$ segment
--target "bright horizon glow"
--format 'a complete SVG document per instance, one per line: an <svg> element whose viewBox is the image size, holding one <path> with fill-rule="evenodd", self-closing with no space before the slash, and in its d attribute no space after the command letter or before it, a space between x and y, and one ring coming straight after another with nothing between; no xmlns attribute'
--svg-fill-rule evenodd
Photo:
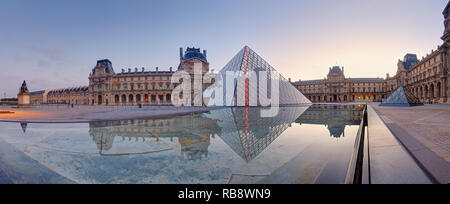
<svg viewBox="0 0 450 204"><path fill-rule="evenodd" d="M397 69L397 61L407 53L415 53L420 58L443 43L440 39L444 31L442 12L448 1L438 0L285 0L281 2L274 0L184 1L180 0L164 1L152 1L136 0L131 2L116 0L104 0L90 1L86 0L68 1L46 0L37 1L29 0L2 0L0 6L0 96L15 97L23 80L26 80L30 91L88 85L88 75L98 59L110 58L117 73L124 68L144 67L148 70L157 67L161 70L176 69L179 62L178 47L198 47L208 50L208 59L211 69L218 71L241 49L247 45L258 53L284 76L294 81L301 80L323 79L328 72L328 68L335 65L345 66L345 77L385 77L387 72L394 76Z"/></svg>

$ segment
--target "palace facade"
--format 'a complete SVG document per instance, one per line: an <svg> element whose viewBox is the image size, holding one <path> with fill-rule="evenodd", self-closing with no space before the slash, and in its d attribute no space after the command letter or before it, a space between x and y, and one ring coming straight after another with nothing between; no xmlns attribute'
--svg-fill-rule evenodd
<svg viewBox="0 0 450 204"><path fill-rule="evenodd" d="M399 60L397 64L397 71L395 75L391 77L387 74L386 79L378 78L345 78L343 68L337 66L330 68L329 72L326 78L322 80L313 80L293 82L294 86L299 90L313 102L349 102L372 101L381 101L394 91L400 86L403 86L421 100L422 103L450 103L450 84L448 72L450 65L450 1L443 12L444 18L444 33L442 37L443 43L430 53L419 60L415 54L406 54L403 60Z"/></svg>
<svg viewBox="0 0 450 204"><path fill-rule="evenodd" d="M346 78L344 74L344 67L335 66L329 68L329 72L326 78L321 80L311 80L294 82L293 85L309 99L313 102L359 102L380 101L387 97L386 81L382 78Z"/></svg>
<svg viewBox="0 0 450 204"><path fill-rule="evenodd" d="M100 105L125 105L142 104L165 105L172 104L171 99L171 94L173 90L178 84L171 83L172 75L175 73L171 66L168 71L159 70L158 66L154 71L146 71L145 68L135 69L128 68L128 70L122 69L120 73L115 73L111 61L106 59L97 61L97 65L93 69L89 77L89 103ZM193 81L194 69L194 63L201 63L203 75L209 71L209 64L206 57L206 49L201 54L200 49L192 48L188 48L183 56L183 49L180 47L180 63L178 67L179 72L182 70L187 72L192 76L191 78Z"/></svg>
<svg viewBox="0 0 450 204"><path fill-rule="evenodd" d="M76 104L85 105L89 104L94 105L134 105L138 104L147 105L167 105L171 104L171 94L173 90L178 84L171 82L172 76L175 72L171 67L167 70L161 70L157 67L153 70L147 70L143 67L139 69L135 68L122 69L120 73L116 73L110 60L106 59L97 61L96 65L92 70L89 76L89 86L76 87L51 90L38 91L31 94L33 104ZM209 63L207 60L207 53L204 49L202 53L199 49L188 47L185 52L180 47L180 62L177 70L185 71L191 75L191 83L193 83L194 69L194 64L200 63L202 67L202 74L209 72ZM203 89L207 88L208 84L203 84Z"/></svg>
<svg viewBox="0 0 450 204"><path fill-rule="evenodd" d="M88 104L89 95L88 92L88 88L87 86L83 86L81 87L76 87L59 89L46 91L37 92L37 94L32 94L32 98L34 98L37 100L32 100L34 104L46 103L55 104L67 104L84 105ZM41 98L40 96L42 92L43 96ZM42 98L43 102L40 101Z"/></svg>
<svg viewBox="0 0 450 204"><path fill-rule="evenodd" d="M425 56L419 61L414 54L410 54L406 55L403 61L399 60L398 65L396 76L390 77L388 76L386 80L387 81L388 93L390 93L400 86L403 86L421 100L422 103L450 103L450 83L448 74L448 70L450 66L450 15L450 2L449 2L443 12L444 18L444 33L441 39L443 40L443 44L437 47L437 50L432 50L431 53Z"/></svg>

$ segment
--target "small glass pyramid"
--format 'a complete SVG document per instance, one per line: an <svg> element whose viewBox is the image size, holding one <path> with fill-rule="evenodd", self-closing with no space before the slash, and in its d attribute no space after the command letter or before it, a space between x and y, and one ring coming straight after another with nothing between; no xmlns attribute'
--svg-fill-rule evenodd
<svg viewBox="0 0 450 204"><path fill-rule="evenodd" d="M219 88L223 90L223 94L224 106L239 106L237 102L239 97L243 96L247 97L247 104L244 106L248 106L248 101L257 101L257 106L261 106L259 102L263 101L265 105L268 102L257 94L249 93L249 90L256 90L261 91L262 87L259 87L259 83L254 83L246 84L249 86L244 88L237 86L244 86L243 84L239 84L237 79L228 80L233 82L233 86L226 86L227 80L227 71L237 72L240 71L246 75L247 78L247 73L252 72L257 74L258 80L261 76L262 71L267 71L267 85L266 89L268 98L272 96L271 89L272 80L279 80L279 106L287 105L308 104L312 102L308 99L287 80L282 76L275 69L256 53L247 46L245 46L219 73L221 79L217 79L220 83L222 87L218 87L217 84L210 87L204 92L205 100L210 102L212 100L207 100L215 97L215 89ZM207 101L207 105L212 106ZM275 76L276 73L278 77Z"/></svg>
<svg viewBox="0 0 450 204"><path fill-rule="evenodd" d="M403 86L400 86L400 87L387 97L387 99L383 101L380 105L381 106L414 106L423 105L418 98L416 98L413 94L406 90L405 90Z"/></svg>

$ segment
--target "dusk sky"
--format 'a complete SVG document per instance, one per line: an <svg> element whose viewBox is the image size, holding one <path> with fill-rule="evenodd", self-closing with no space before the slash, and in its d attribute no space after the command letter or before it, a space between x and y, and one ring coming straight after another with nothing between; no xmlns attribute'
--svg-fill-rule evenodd
<svg viewBox="0 0 450 204"><path fill-rule="evenodd" d="M395 74L398 59L402 58L407 53L416 53L421 58L442 43L440 39L444 30L442 12L448 0L262 0L230 0L222 1L200 0L173 0L165 1L135 0L131 1L119 0L0 0L0 97L6 96L11 97L16 95L23 80L27 80L30 91L88 85L88 75L99 59L110 58L117 73L123 68L145 67L152 70L158 67L163 71L179 65L179 47L199 47L207 50L211 69L219 70L246 44L265 59L284 76L293 80L321 79L325 77L330 66L337 65L345 66L345 77L385 77L386 73Z"/></svg>

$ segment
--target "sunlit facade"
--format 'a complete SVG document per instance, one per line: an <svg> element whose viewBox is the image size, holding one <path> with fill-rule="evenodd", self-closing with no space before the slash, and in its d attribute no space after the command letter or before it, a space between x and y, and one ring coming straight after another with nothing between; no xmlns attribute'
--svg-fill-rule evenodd
<svg viewBox="0 0 450 204"><path fill-rule="evenodd" d="M139 104L146 105L167 105L171 104L172 92L177 84L171 82L172 76L175 72L171 67L167 70L161 70L157 67L153 70L148 71L143 67L139 69L135 68L122 69L120 73L116 73L113 68L111 60L106 59L98 60L89 77L89 86L84 86L32 92L32 104L51 104L100 105L135 105ZM184 52L180 47L180 62L177 70L185 71L191 75L192 80L194 77L194 64L199 63L202 67L202 74L209 72L209 63L206 56L206 50L201 51L196 48L189 48ZM203 90L209 85L203 84Z"/></svg>
<svg viewBox="0 0 450 204"><path fill-rule="evenodd" d="M448 70L450 66L450 55L449 51L450 41L450 1L443 13L445 19L444 24L444 35L440 38L444 41L442 45L438 46L437 50L433 50L419 61L411 62L411 54L405 56L403 61L399 60L397 72L395 76L391 77L387 76L387 85L389 94L396 90L399 86L403 86L423 103L450 103L450 97Z"/></svg>
<svg viewBox="0 0 450 204"><path fill-rule="evenodd" d="M177 84L171 83L172 75L176 72L171 67L166 71L161 70L157 67L151 71L146 71L144 67L140 69L136 68L133 70L130 68L126 69L122 69L120 73L115 73L111 61L106 60L98 60L89 77L89 104L104 105L131 105L136 104L167 105L172 104L171 99L171 93ZM193 75L194 63L201 63L205 74L209 69L209 64L206 57L206 49L201 54L200 49L188 48L185 53L180 48L180 62L178 70L185 70Z"/></svg>
<svg viewBox="0 0 450 204"><path fill-rule="evenodd" d="M307 98L313 102L363 102L380 101L386 97L386 81L381 78L346 78L344 74L344 67L335 66L329 68L329 72L326 78L321 80L310 80L293 82L293 85L304 94Z"/></svg>
<svg viewBox="0 0 450 204"><path fill-rule="evenodd" d="M320 80L316 80L298 81L293 83L304 95L314 102L370 102L375 101L379 102L385 99L402 85L406 90L411 93L423 103L450 103L450 94L448 74L448 70L450 66L450 2L443 13L445 19L444 23L445 29L444 34L441 38L444 42L429 54L418 60L416 55L409 53L404 56L403 60L399 60L397 64L397 73L393 76L386 75L386 79L378 78L345 78L344 73L344 68L337 66L330 68L327 78Z"/></svg>

